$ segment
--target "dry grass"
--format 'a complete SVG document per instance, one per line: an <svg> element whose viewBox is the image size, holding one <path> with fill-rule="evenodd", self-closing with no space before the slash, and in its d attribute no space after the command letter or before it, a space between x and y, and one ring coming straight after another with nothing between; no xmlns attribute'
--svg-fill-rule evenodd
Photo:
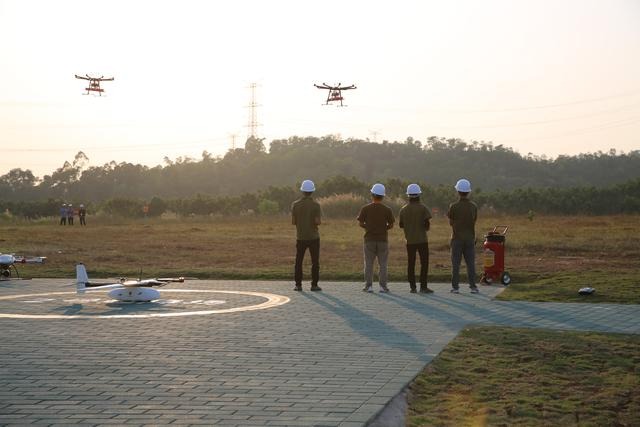
<svg viewBox="0 0 640 427"><path fill-rule="evenodd" d="M84 262L95 275L136 275L141 267L147 275L174 274L213 278L291 279L293 265L295 231L288 216L263 217L246 216L235 218L197 218L127 221L121 222L89 217L89 227L58 226L56 221L0 223L0 251L49 256L46 266L23 266L24 274L39 277L70 277L76 262ZM537 217L531 222L525 217L481 217L478 225L479 249L483 232L498 224L508 224L506 265L513 277L514 284L538 282L568 275L574 278L588 277L592 273L609 274L613 277L636 274L640 269L640 222L637 216L578 217ZM362 280L362 231L352 219L326 219L321 228L321 277L325 280ZM430 277L432 281L447 281L450 273L448 245L450 229L445 218L439 216L433 220L430 234ZM404 281L406 256L402 231L395 227L390 233L390 276L393 281Z"/></svg>

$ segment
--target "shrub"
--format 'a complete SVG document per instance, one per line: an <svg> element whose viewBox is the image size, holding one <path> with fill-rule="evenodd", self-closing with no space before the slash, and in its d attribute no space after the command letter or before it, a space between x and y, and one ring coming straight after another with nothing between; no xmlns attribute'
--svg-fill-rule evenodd
<svg viewBox="0 0 640 427"><path fill-rule="evenodd" d="M348 194L340 194L316 199L320 205L324 216L335 218L356 218L361 207L365 205L367 201L364 197L350 193Z"/></svg>
<svg viewBox="0 0 640 427"><path fill-rule="evenodd" d="M278 203L274 201L267 199L261 199L258 204L257 208L258 212L262 215L271 215L276 214L280 211L280 207Z"/></svg>

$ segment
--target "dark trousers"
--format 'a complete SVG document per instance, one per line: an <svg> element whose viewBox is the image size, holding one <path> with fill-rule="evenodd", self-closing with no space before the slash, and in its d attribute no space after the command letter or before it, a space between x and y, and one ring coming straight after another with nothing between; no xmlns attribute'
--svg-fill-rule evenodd
<svg viewBox="0 0 640 427"><path fill-rule="evenodd" d="M413 244L406 244L408 258L407 273L408 279L411 289L415 289L416 287L415 267L416 261L416 252L419 254L421 268L420 271L420 277L419 279L421 287L427 287L427 280L429 257L428 242Z"/></svg>
<svg viewBox="0 0 640 427"><path fill-rule="evenodd" d="M459 288L459 274L462 258L464 258L466 264L468 280L470 288L472 289L476 288L475 279L475 242L472 240L451 240L452 279L452 288L457 289Z"/></svg>
<svg viewBox="0 0 640 427"><path fill-rule="evenodd" d="M85 216L79 216L80 221L80 225L85 225L86 227L86 223Z"/></svg>
<svg viewBox="0 0 640 427"><path fill-rule="evenodd" d="M73 225L74 223L74 218L72 217L68 217L67 219L68 225Z"/></svg>
<svg viewBox="0 0 640 427"><path fill-rule="evenodd" d="M296 286L301 286L303 274L302 271L302 266L305 253L308 247L311 257L312 264L311 273L312 278L311 285L313 286L317 286L319 279L319 261L320 239L313 240L296 240L296 258L295 263L294 278Z"/></svg>
<svg viewBox="0 0 640 427"><path fill-rule="evenodd" d="M66 217L61 217L60 220L60 225L66 225Z"/></svg>

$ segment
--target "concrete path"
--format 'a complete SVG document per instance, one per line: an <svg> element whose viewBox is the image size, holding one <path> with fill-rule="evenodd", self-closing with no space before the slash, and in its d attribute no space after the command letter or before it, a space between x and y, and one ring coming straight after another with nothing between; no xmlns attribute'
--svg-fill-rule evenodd
<svg viewBox="0 0 640 427"><path fill-rule="evenodd" d="M110 301L104 293L76 297L67 280L35 280L0 284L0 424L93 425L97 424L168 425L362 426L370 422L397 393L468 324L486 324L640 334L640 306L510 302L492 301L499 288L482 288L481 295L473 295L464 289L460 295L449 294L447 285L434 285L435 295L409 294L405 284L390 284L392 294L364 294L355 283L323 283L322 293L297 293L285 282L193 281L161 291L163 300L153 304L126 304Z"/></svg>

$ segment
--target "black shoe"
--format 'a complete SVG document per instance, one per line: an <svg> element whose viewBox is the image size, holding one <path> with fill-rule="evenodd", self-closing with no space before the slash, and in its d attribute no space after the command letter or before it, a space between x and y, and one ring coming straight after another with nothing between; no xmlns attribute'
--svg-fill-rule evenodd
<svg viewBox="0 0 640 427"><path fill-rule="evenodd" d="M433 293L434 291L426 286L421 286L420 289L420 293Z"/></svg>
<svg viewBox="0 0 640 427"><path fill-rule="evenodd" d="M301 285L296 285L293 290L296 291L302 291L302 289Z"/></svg>
<svg viewBox="0 0 640 427"><path fill-rule="evenodd" d="M417 293L416 288L411 288L410 291L410 293L416 293L416 291Z"/></svg>
<svg viewBox="0 0 640 427"><path fill-rule="evenodd" d="M318 287L320 286L314 285L316 286L311 286L310 290L313 291L322 291L322 288Z"/></svg>

